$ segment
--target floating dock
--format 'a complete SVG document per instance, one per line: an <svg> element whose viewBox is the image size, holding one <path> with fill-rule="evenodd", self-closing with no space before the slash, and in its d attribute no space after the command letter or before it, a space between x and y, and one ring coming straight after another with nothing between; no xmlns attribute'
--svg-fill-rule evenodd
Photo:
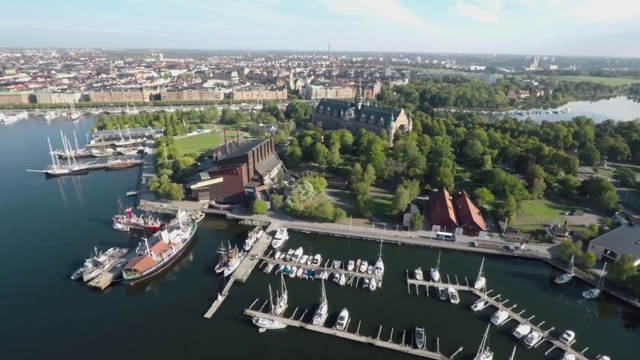
<svg viewBox="0 0 640 360"><path fill-rule="evenodd" d="M448 357L442 354L438 351L432 351L425 349L419 349L411 346L404 343L404 335L402 343L397 343L393 341L393 329L390 329L390 334L387 340L382 338L382 325L378 329L377 337L371 337L363 335L359 333L361 323L359 322L355 331L350 333L349 328L353 321L349 323L344 331L341 331L323 326L317 326L301 321L308 312L304 310L300 316L296 319L297 307L290 317L278 316L260 311L252 310L253 304L252 306L244 310L244 314L251 317L257 317L273 319L283 323L289 326L296 327L361 343L369 344L386 349L413 355L428 359L439 360L452 360L456 354L460 352L463 348L460 348L452 355Z"/></svg>
<svg viewBox="0 0 640 360"><path fill-rule="evenodd" d="M543 337L541 341L534 345L534 349L546 342L550 343L551 347L545 352L545 356L556 349L562 350L563 352L575 354L577 360L589 360L584 354L588 348L581 351L577 351L571 348L575 341L569 344L562 343L557 338L550 335L550 332L556 328L554 326L544 331L541 327L546 321L542 321L537 324L532 322L536 315L532 315L527 318L524 317L525 310L515 311L517 304L508 306L509 299L502 299L501 295L490 296L494 290L489 290L485 292L474 288L468 284L468 281L465 277L465 284L460 284L457 278L455 283L452 283L449 276L447 275L448 282L438 282L422 280L417 280L409 278L407 270L407 287L409 294L412 284L416 289L416 295L419 295L419 290L421 286L425 286L428 295L430 287L438 288L439 287L451 287L459 291L464 291L472 293L478 297L486 300L488 304L499 310L503 310L509 313L509 318L499 326L503 326L510 321L514 320L521 324L526 324L530 326L532 330L542 334Z"/></svg>

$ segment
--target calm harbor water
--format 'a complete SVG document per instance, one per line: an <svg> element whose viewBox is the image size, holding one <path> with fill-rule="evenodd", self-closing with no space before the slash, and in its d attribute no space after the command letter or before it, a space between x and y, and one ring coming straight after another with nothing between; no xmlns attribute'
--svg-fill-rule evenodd
<svg viewBox="0 0 640 360"><path fill-rule="evenodd" d="M570 109L569 113L547 114L523 115L515 116L518 118L530 118L537 121L548 120L565 120L580 116L585 116L594 119L595 122L601 122L610 119L620 121L628 121L640 118L640 102L631 100L625 96L620 96L612 98L593 101L573 101L556 109L563 111L566 109Z"/></svg>
<svg viewBox="0 0 640 360"><path fill-rule="evenodd" d="M128 235L112 231L110 218L118 209L117 199L135 186L138 169L110 172L99 171L86 176L45 180L41 174L27 173L24 169L45 167L48 162L46 136L58 139L59 128L69 135L74 127L82 139L93 123L86 118L77 124L60 121L47 124L37 118L0 128L0 216L5 234L2 238L0 285L0 341L5 359L69 358L115 359L209 359L216 358L239 359L329 359L334 358L409 359L413 357L292 328L259 334L241 311L257 297L266 298L268 282L277 287L277 277L256 271L246 284L234 285L229 297L210 321L201 316L224 283L211 272L216 260L216 249L221 241L241 241L246 227L210 216L202 222L191 248L179 263L153 281L135 288L117 285L101 293L69 280L69 275L94 246L101 248L134 245ZM426 269L436 262L437 250L387 245L383 249L386 270L383 289L376 292L327 284L331 324L342 307L348 307L355 321L362 320L361 333L375 335L380 324L384 325L383 336L388 337L392 326L397 342L402 330L419 324L425 327L430 347L439 336L442 352L449 354L462 345L465 349L455 359L472 359L492 311L474 313L469 310L473 297L462 293L462 303L455 306L424 295L407 294L404 271L419 265ZM488 256L485 266L489 286L552 327L575 329L578 335L577 349L590 348L588 354L607 353L614 359L640 359L640 312L606 296L596 301L584 301L579 294L587 286L577 281L563 288L552 285L555 270L539 262ZM323 254L325 258L360 258L374 260L378 252L377 243L294 233L287 247L303 246L310 252ZM480 255L446 251L442 253L441 273L473 278L481 261ZM286 280L290 292L289 314L295 307L312 308L318 300L321 285L318 281ZM506 359L514 344L510 335L514 322L492 329L489 342L496 353L495 359ZM531 352L518 345L517 360L544 359L544 346ZM561 353L555 352L545 359L560 359Z"/></svg>

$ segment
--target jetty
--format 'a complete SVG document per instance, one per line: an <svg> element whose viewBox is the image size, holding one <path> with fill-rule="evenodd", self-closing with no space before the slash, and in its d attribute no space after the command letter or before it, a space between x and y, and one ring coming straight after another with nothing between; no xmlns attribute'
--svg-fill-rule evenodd
<svg viewBox="0 0 640 360"><path fill-rule="evenodd" d="M250 307L244 310L245 316L266 318L278 321L290 326L300 328L319 333L357 342L367 344L386 349L400 352L428 359L439 360L452 360L456 354L460 352L462 348L457 349L451 356L446 356L439 352L439 350L433 351L426 349L419 349L411 346L404 343L404 335L402 343L393 342L393 329L390 329L390 335L385 339L382 334L382 326L378 327L377 337L372 337L360 334L360 321L358 324L356 330L352 332L349 328L354 322L350 321L345 330L341 331L323 326L317 326L303 321L304 318L308 311L304 310L299 317L296 317L298 311L297 307L289 317L283 316L278 316L268 313L262 311L264 304L257 310L253 310L254 305L258 302L257 298Z"/></svg>
<svg viewBox="0 0 640 360"><path fill-rule="evenodd" d="M231 288L236 281L244 283L249 277L251 273L264 253L269 247L271 238L268 234L268 232L275 230L279 225L275 223L271 223L264 232L261 238L257 240L238 266L238 267L230 276L222 292L218 293L216 298L207 310L203 315L204 318L209 319L211 318L221 305L228 295Z"/></svg>
<svg viewBox="0 0 640 360"><path fill-rule="evenodd" d="M540 333L543 337L541 341L535 344L534 348L537 348L544 343L549 343L550 347L545 352L545 356L557 349L567 353L573 353L577 360L588 360L583 353L589 348L579 351L570 348L576 341L566 344L550 334L556 327L551 327L545 330L541 328L545 324L545 320L534 324L535 315L524 317L525 310L515 310L518 304L506 305L511 301L508 299L503 299L501 294L493 295L493 290L484 291L470 286L466 276L463 285L455 275L455 282L452 282L449 275L446 276L447 281L438 282L432 281L411 279L409 276L409 271L407 271L406 279L407 283L407 290L411 295L411 286L414 286L416 290L416 296L420 294L420 288L425 287L428 296L430 287L436 288L441 287L451 287L459 291L464 291L469 292L486 301L491 306L499 310L504 310L509 314L509 318L499 326L503 326L513 320L517 321L518 325L523 324L529 325L533 331Z"/></svg>

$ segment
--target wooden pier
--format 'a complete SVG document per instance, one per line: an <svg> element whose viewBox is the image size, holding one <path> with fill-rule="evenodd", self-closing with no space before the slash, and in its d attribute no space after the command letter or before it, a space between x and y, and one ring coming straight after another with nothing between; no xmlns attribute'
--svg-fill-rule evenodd
<svg viewBox="0 0 640 360"><path fill-rule="evenodd" d="M272 223L264 232L263 236L257 240L241 262L237 269L230 275L227 283L222 292L217 294L217 296L203 316L205 318L210 319L227 297L232 286L236 281L245 282L257 264L262 255L268 248L270 244L270 237L267 233L278 227L278 224Z"/></svg>
<svg viewBox="0 0 640 360"><path fill-rule="evenodd" d="M278 316L260 311L252 310L253 305L257 302L257 298L250 308L244 309L244 314L251 317L257 317L273 319L283 323L289 326L296 327L324 334L338 337L344 339L366 344L370 344L382 348L400 352L428 359L439 360L452 360L454 356L448 357L438 352L430 351L426 349L418 349L403 343L397 343L392 341L393 329L391 329L391 334L387 340L382 338L382 325L378 330L378 336L375 338L359 334L360 322L358 322L358 326L355 332L350 332L348 324L345 331L341 331L323 326L317 326L302 321L306 310L301 317L296 318L297 307L291 317L282 316ZM454 355L463 349L459 348Z"/></svg>
<svg viewBox="0 0 640 360"><path fill-rule="evenodd" d="M542 334L543 338L533 348L537 348L547 341L552 346L545 352L545 356L553 351L557 349L565 352L574 354L577 360L588 360L584 353L587 349L580 352L570 348L575 342L567 344L561 342L555 337L550 335L551 331L555 330L555 326L543 331L542 327L546 322L533 323L534 315L527 317L523 316L526 310L515 311L517 304L507 305L510 299L503 299L500 294L493 295L494 290L489 290L485 292L474 288L468 284L468 281L465 277L465 284L460 284L456 276L456 283L451 282L450 277L446 276L449 282L438 282L422 280L417 280L409 278L407 270L407 285L409 294L412 285L415 287L417 295L421 286L425 286L427 295L430 287L444 287L446 288L451 287L459 291L471 292L479 298L483 298L490 305L499 310L504 310L509 314L509 318L499 326L503 326L512 320L518 321L518 324L526 324L530 326L532 330Z"/></svg>

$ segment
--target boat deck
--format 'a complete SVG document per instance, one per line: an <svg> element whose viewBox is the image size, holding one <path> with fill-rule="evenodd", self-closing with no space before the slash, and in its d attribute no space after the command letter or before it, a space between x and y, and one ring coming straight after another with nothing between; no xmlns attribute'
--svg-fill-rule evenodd
<svg viewBox="0 0 640 360"><path fill-rule="evenodd" d="M88 282L88 286L96 288L103 290L107 288L112 282L114 278L113 274L107 271L102 271L99 275L90 281Z"/></svg>
<svg viewBox="0 0 640 360"><path fill-rule="evenodd" d="M483 298L493 307L497 309L507 311L509 315L509 319L499 326L504 326L509 322L513 320L517 321L518 325L525 324L531 326L532 330L538 332L543 335L542 340L533 347L537 348L545 342L549 343L550 347L545 352L545 356L557 349L566 352L574 354L577 360L589 360L584 354L589 348L580 351L575 350L570 347L575 344L575 340L569 344L565 344L561 342L555 337L550 334L556 327L552 327L544 331L541 326L545 324L545 320L536 324L532 322L536 315L524 317L525 310L523 309L518 312L514 311L518 304L508 305L509 299L503 299L500 294L492 296L493 290L489 290L485 292L475 289L469 285L468 281L465 277L465 284L460 284L456 276L454 284L447 275L447 282L438 282L422 280L417 280L409 278L407 270L407 286L409 294L412 284L416 289L416 295L418 295L420 287L424 285L428 296L430 287L452 287L459 291L471 292L479 298Z"/></svg>
<svg viewBox="0 0 640 360"><path fill-rule="evenodd" d="M282 316L278 316L268 313L262 312L262 310L252 310L253 305L257 302L257 299L251 307L244 310L244 314L251 317L257 316L257 317L273 319L283 323L289 326L296 327L324 334L338 337L344 339L366 344L370 344L378 347L413 355L428 359L441 360L450 360L463 349L459 348L455 353L448 357L440 353L438 350L432 351L425 349L418 349L405 343L405 339L406 331L402 333L402 338L400 343L394 341L393 336L393 329L390 330L390 335L386 340L381 337L382 333L382 326L379 327L377 337L371 337L359 334L361 322L359 322L355 331L351 332L350 327L354 322L350 320L344 331L340 331L333 328L322 326L318 326L302 321L308 311L303 311L300 316L296 318L298 308L288 317Z"/></svg>

